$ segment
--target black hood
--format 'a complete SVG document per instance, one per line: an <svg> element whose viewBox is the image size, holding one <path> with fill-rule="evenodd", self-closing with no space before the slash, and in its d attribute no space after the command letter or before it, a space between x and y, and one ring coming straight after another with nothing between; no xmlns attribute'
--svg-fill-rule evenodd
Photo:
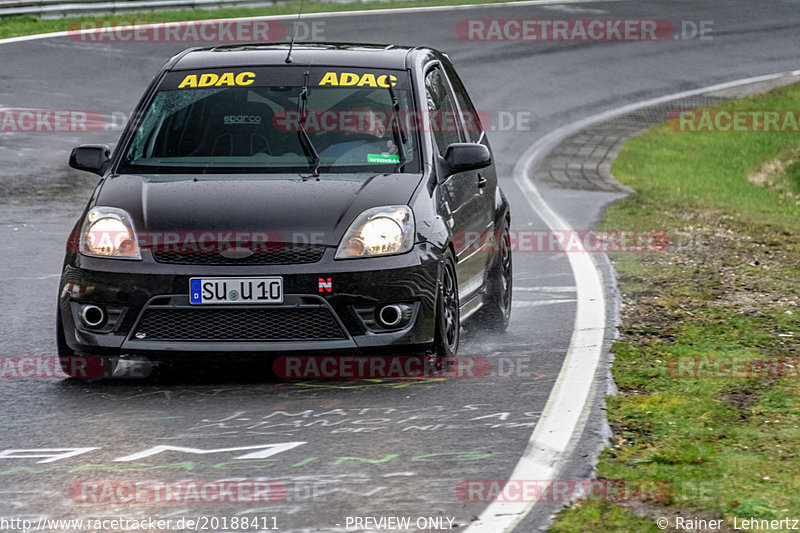
<svg viewBox="0 0 800 533"><path fill-rule="evenodd" d="M286 241L315 243L336 246L355 217L368 208L385 205L407 205L421 178L419 174L327 174L318 179L303 180L295 176L263 176L245 177L241 175L201 176L162 176L112 175L105 180L95 202L95 206L109 206L125 209L132 217L137 231L155 232L212 231L279 232Z"/></svg>

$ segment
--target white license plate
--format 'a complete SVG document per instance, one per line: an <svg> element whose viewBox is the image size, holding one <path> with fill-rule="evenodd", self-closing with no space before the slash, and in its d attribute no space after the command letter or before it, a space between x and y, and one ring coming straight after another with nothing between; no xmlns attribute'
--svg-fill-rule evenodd
<svg viewBox="0 0 800 533"><path fill-rule="evenodd" d="M190 304L279 304L283 302L283 280L279 277L268 277L264 278L190 278Z"/></svg>

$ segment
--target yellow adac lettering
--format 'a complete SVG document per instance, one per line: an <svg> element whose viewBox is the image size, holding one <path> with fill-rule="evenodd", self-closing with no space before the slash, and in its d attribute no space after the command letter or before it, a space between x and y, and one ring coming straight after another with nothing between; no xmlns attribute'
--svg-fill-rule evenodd
<svg viewBox="0 0 800 533"><path fill-rule="evenodd" d="M337 75L335 72L327 72L319 83L320 86L325 85L337 86L380 87L387 88L391 86L395 86L397 81L396 77L392 75L383 75L376 77L376 75L371 73L367 73L360 76L358 74L346 72Z"/></svg>
<svg viewBox="0 0 800 533"><path fill-rule="evenodd" d="M378 86L385 88L396 85L397 78L392 75L382 75L378 77L377 82Z"/></svg>
<svg viewBox="0 0 800 533"><path fill-rule="evenodd" d="M359 82L359 76L353 73L342 73L340 77L340 86L356 86Z"/></svg>
<svg viewBox="0 0 800 533"><path fill-rule="evenodd" d="M207 87L214 86L217 82L219 80L219 76L215 74L210 73L206 73L201 75L198 82L198 87Z"/></svg>
<svg viewBox="0 0 800 533"><path fill-rule="evenodd" d="M251 85L255 80L255 74L252 72L242 72L236 76L235 81L236 86L244 86Z"/></svg>
<svg viewBox="0 0 800 533"><path fill-rule="evenodd" d="M231 72L225 72L220 75L212 73L197 74L187 75L179 85L178 88L192 87L190 88L201 87L244 86L251 85L255 80L255 73L251 72L243 72L236 75Z"/></svg>
<svg viewBox="0 0 800 533"><path fill-rule="evenodd" d="M225 85L230 86L235 86L235 81L233 73L227 72L221 75L219 79L216 83L215 86L221 86Z"/></svg>
<svg viewBox="0 0 800 533"><path fill-rule="evenodd" d="M192 87L197 87L197 75L191 74L193 75L187 75L177 88Z"/></svg>
<svg viewBox="0 0 800 533"><path fill-rule="evenodd" d="M338 85L338 81L337 76L335 72L327 72L319 83L320 86L324 85L328 85L328 84L336 86Z"/></svg>
<svg viewBox="0 0 800 533"><path fill-rule="evenodd" d="M368 86L373 87L377 87L377 84L374 73L373 75L368 73L363 75L359 81L358 85L359 87Z"/></svg>

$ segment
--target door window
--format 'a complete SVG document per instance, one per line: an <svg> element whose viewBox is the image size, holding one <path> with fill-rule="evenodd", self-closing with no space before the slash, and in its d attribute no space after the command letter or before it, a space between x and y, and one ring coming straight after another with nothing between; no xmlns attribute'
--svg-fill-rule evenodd
<svg viewBox="0 0 800 533"><path fill-rule="evenodd" d="M448 146L453 143L464 142L464 138L455 102L447 81L441 69L437 66L431 69L425 77L426 97L429 116L428 124L433 135L434 140L440 154L444 155Z"/></svg>

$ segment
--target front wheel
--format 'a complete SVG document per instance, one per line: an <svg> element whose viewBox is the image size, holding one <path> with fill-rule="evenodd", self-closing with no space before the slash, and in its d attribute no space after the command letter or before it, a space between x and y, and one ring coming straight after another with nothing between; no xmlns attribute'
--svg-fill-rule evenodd
<svg viewBox="0 0 800 533"><path fill-rule="evenodd" d="M442 273L438 291L437 300L436 326L433 350L435 354L441 357L448 357L455 356L457 352L460 338L460 316L458 288L453 257L449 249L445 254L442 269Z"/></svg>

